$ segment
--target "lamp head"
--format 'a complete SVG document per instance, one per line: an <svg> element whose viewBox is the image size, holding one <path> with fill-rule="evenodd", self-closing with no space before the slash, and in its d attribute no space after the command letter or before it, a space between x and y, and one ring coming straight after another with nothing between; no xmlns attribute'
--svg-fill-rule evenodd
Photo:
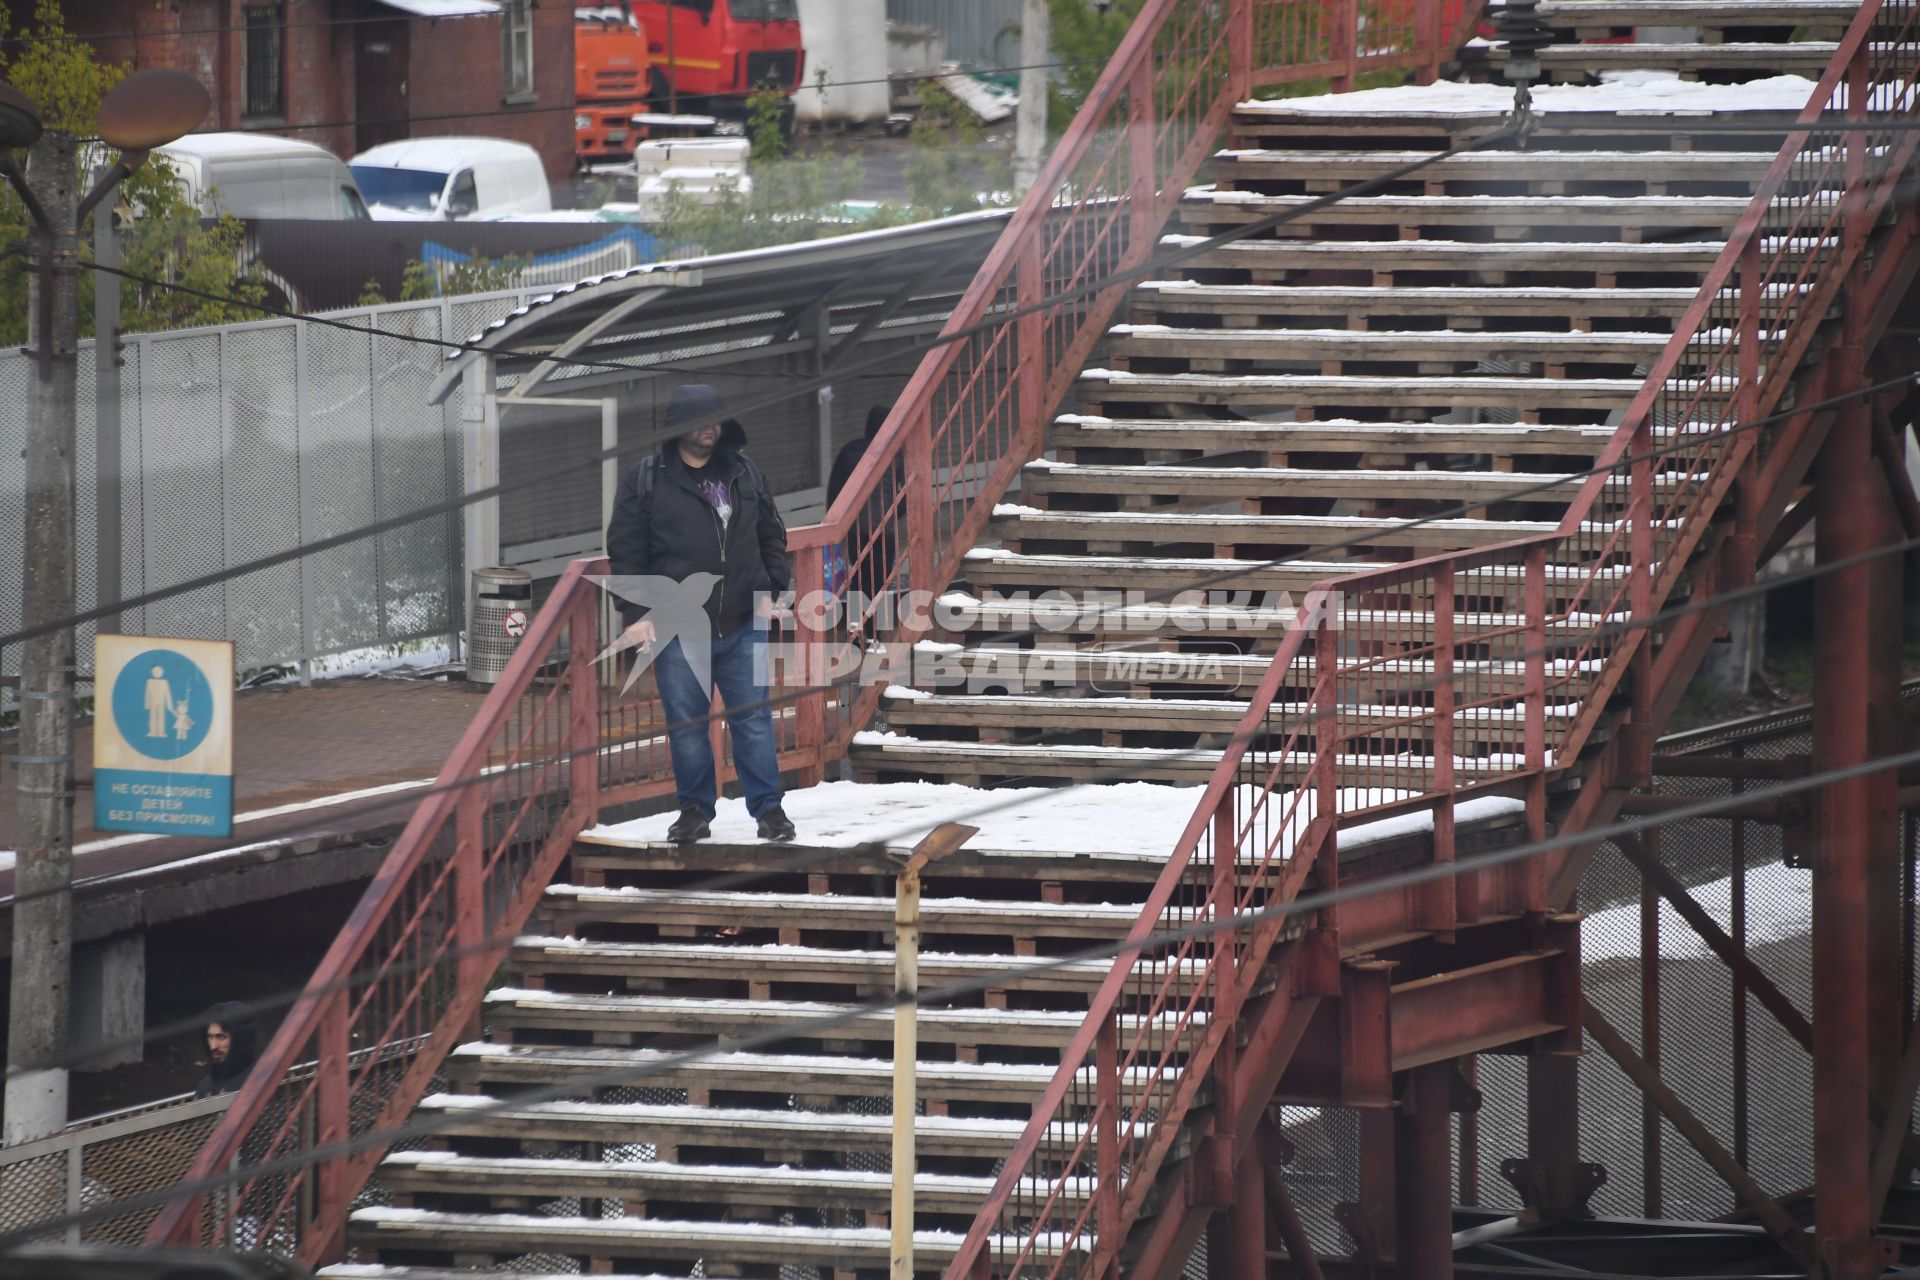
<svg viewBox="0 0 1920 1280"><path fill-rule="evenodd" d="M97 126L100 137L110 146L125 152L143 152L178 139L201 124L211 108L210 94L196 77L176 70L155 69L136 72L111 89L101 101Z"/></svg>
<svg viewBox="0 0 1920 1280"><path fill-rule="evenodd" d="M9 83L0 80L0 149L18 149L27 147L37 140L44 130L38 107L31 98Z"/></svg>

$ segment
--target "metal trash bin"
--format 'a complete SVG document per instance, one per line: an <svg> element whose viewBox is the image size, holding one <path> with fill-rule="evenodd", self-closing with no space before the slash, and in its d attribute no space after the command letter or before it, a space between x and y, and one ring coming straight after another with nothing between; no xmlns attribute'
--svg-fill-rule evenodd
<svg viewBox="0 0 1920 1280"><path fill-rule="evenodd" d="M533 581L530 574L522 570L494 567L473 570L469 595L466 676L469 685L491 687L499 681L528 627L532 611Z"/></svg>

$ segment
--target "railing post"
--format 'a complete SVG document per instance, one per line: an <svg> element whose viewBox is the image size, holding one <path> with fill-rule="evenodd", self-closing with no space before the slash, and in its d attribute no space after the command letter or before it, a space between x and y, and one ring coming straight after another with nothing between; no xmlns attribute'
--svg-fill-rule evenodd
<svg viewBox="0 0 1920 1280"><path fill-rule="evenodd" d="M1875 140L1857 127L1845 133L1844 188L1842 210L1842 250L1848 260L1856 259L1872 229L1864 215L1867 203L1866 167L1869 148ZM1843 114L1848 123L1857 125L1865 121L1868 95L1870 88L1868 54L1872 41L1862 41L1850 61L1845 74L1846 98Z"/></svg>
<svg viewBox="0 0 1920 1280"><path fill-rule="evenodd" d="M1442 562L1435 571L1432 605L1434 620L1432 663L1433 667L1432 750L1434 764L1431 789L1438 797L1434 812L1433 861L1438 866L1451 865L1455 861L1454 769L1455 749L1453 720L1455 700L1453 661L1455 643L1455 582L1452 561ZM1425 927L1449 936L1455 927L1460 895L1457 880L1449 875L1433 881L1425 890Z"/></svg>
<svg viewBox="0 0 1920 1280"><path fill-rule="evenodd" d="M1323 616L1314 635L1316 676L1310 697L1315 726L1315 746L1313 770L1314 818L1306 827L1321 891L1330 891L1338 887L1338 803L1336 786L1339 737L1339 657L1337 646L1339 633ZM1337 934L1339 913L1337 905L1325 911L1326 928Z"/></svg>
<svg viewBox="0 0 1920 1280"><path fill-rule="evenodd" d="M779 661L770 634L768 654L774 672L783 672L789 692L826 685L830 642L825 620L831 603L825 576L825 547L812 543L795 549L793 560L793 653L788 661ZM797 785L805 788L821 782L827 760L826 705L830 693L824 687L800 693L792 704L795 721L795 744L805 761L796 772ZM865 642L851 635L852 618L848 618L848 642L858 651ZM769 678L768 689L778 697L781 686Z"/></svg>
<svg viewBox="0 0 1920 1280"><path fill-rule="evenodd" d="M1212 820L1213 883L1211 887L1213 923L1218 926L1238 915L1238 836L1235 806L1235 789L1227 789L1221 796ZM1236 931L1220 931L1213 935L1213 950L1216 973L1215 1014L1222 1017L1237 1013L1238 974L1237 962L1242 940Z"/></svg>
<svg viewBox="0 0 1920 1280"><path fill-rule="evenodd" d="M1448 51L1443 46L1446 36L1446 25L1443 19L1445 0L1415 0L1416 41L1422 60L1415 73L1415 83L1423 85L1432 84L1438 77L1440 68Z"/></svg>
<svg viewBox="0 0 1920 1280"><path fill-rule="evenodd" d="M1331 87L1335 93L1350 91L1353 87L1357 55L1358 13L1357 0L1333 0L1321 10L1331 27L1328 56L1334 67L1331 78Z"/></svg>
<svg viewBox="0 0 1920 1280"><path fill-rule="evenodd" d="M1047 312L1036 310L1016 320L1018 397L1017 401L1022 440L1040 439L1046 426L1041 420L1044 413L1051 370L1046 350ZM1020 246L1020 254L1014 269L1016 305L1023 310L1040 302L1045 295L1044 282L1045 241L1049 231L1047 219L1039 219Z"/></svg>
<svg viewBox="0 0 1920 1280"><path fill-rule="evenodd" d="M1523 748L1527 777L1525 794L1527 835L1530 841L1545 840L1547 833L1545 687L1545 637L1547 544L1538 541L1527 548L1522 593L1522 606L1525 631L1524 665ZM1545 910L1547 895L1546 859L1537 857L1527 860L1525 882L1526 910Z"/></svg>
<svg viewBox="0 0 1920 1280"><path fill-rule="evenodd" d="M598 648L598 620L601 592L589 589L584 580L577 580L568 613L568 642L569 770L571 803L590 825L597 820L599 804L600 687L595 659Z"/></svg>
<svg viewBox="0 0 1920 1280"><path fill-rule="evenodd" d="M1655 475L1649 412L1634 432L1629 446L1628 561L1630 610L1636 633L1630 640L1633 645L1631 703L1624 783L1640 787L1651 786L1651 759L1653 739L1653 650L1655 637L1652 631L1656 509L1652 492Z"/></svg>
<svg viewBox="0 0 1920 1280"><path fill-rule="evenodd" d="M453 906L454 910L453 928L461 987L470 988L484 983L487 978L484 819L488 800L483 786L476 783L463 788L456 802L454 828Z"/></svg>
<svg viewBox="0 0 1920 1280"><path fill-rule="evenodd" d="M934 457L931 409L923 409L909 421L902 447L905 465L907 524L907 581L895 585L909 589L930 590L935 582L934 563L935 526L934 513Z"/></svg>
<svg viewBox="0 0 1920 1280"><path fill-rule="evenodd" d="M1130 224L1128 247L1136 255L1145 253L1159 227L1157 196L1156 124L1154 117L1156 67L1152 58L1143 58L1133 71L1128 88L1130 162L1128 175Z"/></svg>
<svg viewBox="0 0 1920 1280"><path fill-rule="evenodd" d="M317 1121L316 1144L322 1148L345 1141L350 1135L350 1047L349 1004L352 992L344 987L329 994L319 1020L315 1090ZM348 1198L347 1156L334 1154L319 1161L315 1170L316 1202L324 1221L337 1223L336 1232L344 1225ZM302 1241L301 1257L337 1260L343 1252L343 1241L336 1238L320 1241L317 1249ZM261 1222L257 1229L264 1234L272 1229L273 1223ZM264 1240L242 1246L251 1249L264 1244Z"/></svg>
<svg viewBox="0 0 1920 1280"><path fill-rule="evenodd" d="M1229 60L1228 91L1232 101L1237 104L1250 98L1254 48L1254 0L1230 0L1228 11L1228 56Z"/></svg>
<svg viewBox="0 0 1920 1280"><path fill-rule="evenodd" d="M1097 1235L1090 1280L1116 1280L1118 1273L1117 1261L1121 1240L1121 1169L1119 1147L1119 1103L1117 1012L1110 1010L1098 1029L1095 1042L1096 1092L1094 1214Z"/></svg>

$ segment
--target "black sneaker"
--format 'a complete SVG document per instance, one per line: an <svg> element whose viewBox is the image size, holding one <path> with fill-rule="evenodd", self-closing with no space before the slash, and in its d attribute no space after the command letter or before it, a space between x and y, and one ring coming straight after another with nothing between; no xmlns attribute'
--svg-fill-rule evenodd
<svg viewBox="0 0 1920 1280"><path fill-rule="evenodd" d="M764 840L782 842L792 841L796 835L796 828L778 805L759 816L757 827L757 835Z"/></svg>
<svg viewBox="0 0 1920 1280"><path fill-rule="evenodd" d="M679 816L670 827L667 834L669 841L678 844L688 844L704 839L710 834L710 819L695 806L687 805L682 808Z"/></svg>

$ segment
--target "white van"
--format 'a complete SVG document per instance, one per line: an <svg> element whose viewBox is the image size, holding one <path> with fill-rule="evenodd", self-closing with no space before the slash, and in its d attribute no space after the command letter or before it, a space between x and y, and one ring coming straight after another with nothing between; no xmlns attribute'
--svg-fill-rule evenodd
<svg viewBox="0 0 1920 1280"><path fill-rule="evenodd" d="M365 220L369 211L347 167L335 155L315 144L262 133L216 132L190 135L155 149L168 163L188 199L208 214L229 213L242 218L278 218L324 220Z"/></svg>
<svg viewBox="0 0 1920 1280"><path fill-rule="evenodd" d="M348 166L365 196L373 218L388 220L496 220L549 212L553 206L540 154L523 143L500 139L467 137L425 137L379 145L354 157Z"/></svg>

